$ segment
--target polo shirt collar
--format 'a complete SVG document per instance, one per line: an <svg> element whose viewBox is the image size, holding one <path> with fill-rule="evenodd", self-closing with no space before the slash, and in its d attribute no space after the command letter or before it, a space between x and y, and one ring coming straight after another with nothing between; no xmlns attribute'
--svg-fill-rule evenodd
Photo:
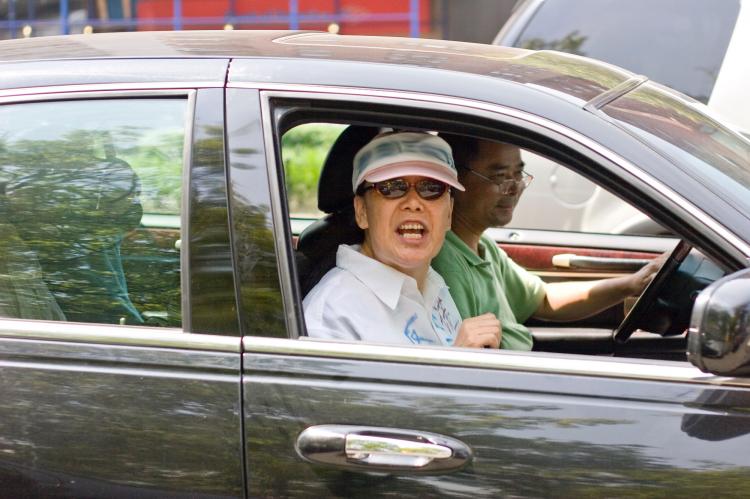
<svg viewBox="0 0 750 499"><path fill-rule="evenodd" d="M468 263L473 266L479 266L490 265L489 261L481 257L473 252L464 241L451 230L446 233L446 243L451 244ZM479 244L481 248L482 245L482 240L480 238Z"/></svg>
<svg viewBox="0 0 750 499"><path fill-rule="evenodd" d="M352 274L369 289L387 306L392 310L396 310L404 285L418 293L416 282L413 278L402 273L380 262L365 255L360 252L361 246L357 245L350 246L342 244L338 246L336 261L336 265Z"/></svg>

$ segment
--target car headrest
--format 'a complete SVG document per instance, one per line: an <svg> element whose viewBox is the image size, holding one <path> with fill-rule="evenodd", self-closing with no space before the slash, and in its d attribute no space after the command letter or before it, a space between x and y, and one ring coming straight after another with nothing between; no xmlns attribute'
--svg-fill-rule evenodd
<svg viewBox="0 0 750 499"><path fill-rule="evenodd" d="M43 165L36 169L6 166L7 171L14 171L15 175L4 184L3 209L22 237L33 244L41 244L44 250L64 258L63 253L79 254L81 248L92 249L109 246L127 232L137 227L140 223L143 211L139 198L140 192L140 179L128 163L120 159L79 158L69 164Z"/></svg>
<svg viewBox="0 0 750 499"><path fill-rule="evenodd" d="M352 184L353 160L358 151L378 134L380 129L376 127L354 125L350 125L338 137L331 148L323 165L318 186L318 209L325 213L335 213L352 206Z"/></svg>

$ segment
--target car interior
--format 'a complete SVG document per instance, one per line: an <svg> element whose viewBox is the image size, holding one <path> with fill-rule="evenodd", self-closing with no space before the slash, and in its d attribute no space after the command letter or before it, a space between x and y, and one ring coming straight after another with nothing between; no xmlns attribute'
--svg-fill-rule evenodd
<svg viewBox="0 0 750 499"><path fill-rule="evenodd" d="M634 298L587 319L566 323L547 322L531 318L526 324L534 335L534 351L648 358L685 361L686 333L693 301L700 290L728 272L726 267L708 258L685 241L674 237L649 237L571 233L559 231L527 231L538 238L514 240L513 234L526 234L522 229L505 230L501 228L487 231L515 261L548 281L601 279L633 271L663 252L669 253L666 262L640 298ZM357 116L349 121L324 114L312 117L305 112L297 114L291 112L280 123L277 142L285 168L286 196L295 256L297 294L300 300L335 263L335 253L339 244L361 243L363 235L353 220L351 185L352 160L358 149L383 129L441 131L474 135L512 143L565 165L576 165L574 174L586 174L591 180L597 180L596 175L587 175L595 166L587 159L576 157L575 151L560 149L553 153L554 145L519 135L512 130L492 131L477 126L471 127L447 120L428 121L415 119L412 126L404 126L404 118L396 116ZM325 150L324 159L310 165L318 179L316 193L314 189L307 195L317 203L300 215L288 207L295 203L288 198L293 192L289 142L299 145L305 141L287 139L298 133L315 135L322 133L334 136L326 144L314 146ZM591 267L573 265L563 268L555 264L557 255L571 253L580 260L593 262Z"/></svg>
<svg viewBox="0 0 750 499"><path fill-rule="evenodd" d="M317 207L325 215L308 226L299 234L296 242L297 266L302 294L306 295L329 270L335 266L335 255L339 244L360 244L363 240L363 231L355 224L351 189L352 163L356 152L378 134L381 129L374 127L351 125L344 129L330 148L320 171L317 193Z"/></svg>

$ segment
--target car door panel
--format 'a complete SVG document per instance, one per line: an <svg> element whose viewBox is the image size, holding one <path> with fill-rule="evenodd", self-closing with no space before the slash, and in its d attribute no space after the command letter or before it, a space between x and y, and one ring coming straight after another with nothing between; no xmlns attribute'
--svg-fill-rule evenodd
<svg viewBox="0 0 750 499"><path fill-rule="evenodd" d="M248 496L322 497L476 497L623 496L641 494L645 483L655 495L696 490L696 484L707 483L711 493L731 493L733 476L749 466L741 450L748 442L744 432L719 441L699 437L692 420L722 415L722 404L706 401L735 391L739 396L726 411L740 419L749 400L738 382L705 376L684 362L653 361L560 354L421 348L281 338L262 321L247 323L243 343L243 402ZM278 319L284 322L291 338L304 334L299 289L296 285L292 249L294 224L289 224L283 170L277 142L284 127L274 128L288 110L283 105L277 109L260 93L265 142L250 133L259 127L254 117L230 124L230 155L244 146L246 153L237 160L244 168L231 169L237 190L231 195L253 197L254 203L237 199L238 205L257 204L256 212L271 213L278 272L269 281L281 288L256 286L256 296L242 304L248 316L272 302L257 295L262 291L277 301ZM330 458L333 465L310 462L306 443L300 447L300 434L329 425L371 428L375 432L403 435L430 433L468 445L475 458L463 469L442 473L410 471L388 472L379 467L365 473L359 460L349 469L341 453ZM521 250L549 271L552 254L573 248L589 256L652 257L672 247L673 239L496 229L487 234L499 243L527 246ZM257 112L255 93L238 88L233 96L245 96L248 103L229 103L230 114L244 104L248 112ZM610 350L590 352L613 354L611 330L618 322L608 320L596 333ZM249 231L240 232L240 219L234 219L235 243L242 247ZM234 146L231 130L245 130L245 141ZM254 193L252 186L269 184L271 195ZM258 261L238 251L239 264ZM239 283L245 287L252 283L252 269ZM255 167L264 148L266 167ZM278 98L294 100L292 91ZM579 322L574 333L584 332Z"/></svg>
<svg viewBox="0 0 750 499"><path fill-rule="evenodd" d="M168 497L191 494L219 497L241 497L243 493L242 451L240 443L239 370L239 339L188 335L176 330L155 332L148 329L67 324L52 329L48 323L33 327L33 323L2 320L3 335L14 329L25 339L0 337L0 392L2 396L0 475L2 497Z"/></svg>
<svg viewBox="0 0 750 499"><path fill-rule="evenodd" d="M620 259L649 259L673 248L678 241L673 237L664 237L605 234L562 231L509 228L495 228L487 231L487 236L491 238L517 262L529 270L541 272L554 278L556 272L562 277L579 277L583 279L601 277L617 275L618 270L608 270L603 273L601 268L594 268L583 266L576 268L565 268L553 265L552 257L561 254L574 254L579 256Z"/></svg>
<svg viewBox="0 0 750 499"><path fill-rule="evenodd" d="M647 260L654 258L656 254L643 252L559 246L542 246L515 244L500 244L499 246L517 263L523 267L536 273L546 281L577 279L588 279L613 277L634 271L631 267L635 267ZM566 260L573 260L572 264L566 261L567 264L556 264L556 257L571 255ZM627 265L629 260L632 265Z"/></svg>
<svg viewBox="0 0 750 499"><path fill-rule="evenodd" d="M138 106L148 105L162 120L149 129L170 134L170 151L157 151L169 160L169 168L159 169L166 161L135 159L148 195L155 195L152 180L172 196L172 212L155 223L141 218L136 228L121 236L125 241L122 253L119 244L109 256L124 257L124 273L101 272L93 276L109 284L120 277L125 296L132 295L150 326L181 325L182 329L127 326L125 316L106 325L95 319L89 322L26 320L0 319L0 486L0 497L241 497L245 496L241 416L240 347L229 242L223 134L223 93L221 89L141 92L119 91L45 97L43 105L50 101L72 115L82 107L99 106L104 117L137 115ZM97 313L108 302L88 280L63 280L67 299L85 312ZM20 304L33 301L35 289L47 290L41 283L34 289L14 275L4 277L4 305L16 297ZM90 226L108 235L109 217L99 215ZM80 186L104 185L95 174L81 175ZM86 239L51 240L65 251ZM47 193L53 207L63 213L74 211L55 197ZM3 254L28 256L4 240ZM86 134L73 132L59 141L64 145ZM79 195L76 199L97 200L90 210L97 214L99 197ZM30 159L23 165L30 170L44 164ZM25 221L34 218L18 204ZM57 192L73 189L68 185L57 185ZM64 262L62 270L74 268L74 263ZM80 124L92 127L93 123L82 118ZM117 199L137 199L129 193ZM27 129L35 131L33 119Z"/></svg>
<svg viewBox="0 0 750 499"><path fill-rule="evenodd" d="M312 495L341 497L405 495L423 497L536 497L625 496L639 493L647 482L651 494L662 495L703 483L713 494L732 493L732 482L750 463L741 448L749 442L747 420L742 414L750 399L737 389L682 382L618 378L612 375L575 375L575 369L547 370L530 371L463 367L433 360L436 365L427 365L431 353L421 351L422 362L379 362L359 349L359 359L331 358L303 354L306 345L276 355L265 341L254 347L254 339L245 339L244 377L250 496L284 495L292 498ZM438 433L458 440L473 448L474 459L465 469L451 473L368 474L311 464L301 458L295 448L296 437L309 426L324 424L349 424ZM706 401L710 394L719 398L735 395L725 415L742 421L742 429L719 440L702 437L693 430L703 418L720 418L722 413ZM688 370L693 377L701 374L681 362L637 366L657 378L660 370ZM586 363L586 357L572 357L563 361ZM502 357L508 353L486 353L479 356ZM610 359L603 364L605 370L616 365ZM608 485L604 495L599 488L605 479ZM512 353L509 365L519 361ZM551 366L558 357L546 359Z"/></svg>
<svg viewBox="0 0 750 499"><path fill-rule="evenodd" d="M542 278L545 282L582 281L610 278L634 272L634 267L674 247L678 240L672 237L643 236L509 228L494 228L487 231L486 235L494 240L518 264ZM624 319L623 305L616 305L595 315L575 322L575 328L603 328L611 331ZM611 353L615 347L609 338L603 336L598 339L588 333L577 338L583 343L575 341L574 335L566 339L564 351L594 351L600 353ZM561 345L554 338L546 337L539 331L535 343L541 349L553 351ZM531 318L526 324L538 328L567 328L572 324L542 321ZM621 269L616 266L607 267L606 260L618 263L637 262L628 269ZM572 262L569 266L556 265L558 255ZM549 345L541 346L549 340Z"/></svg>

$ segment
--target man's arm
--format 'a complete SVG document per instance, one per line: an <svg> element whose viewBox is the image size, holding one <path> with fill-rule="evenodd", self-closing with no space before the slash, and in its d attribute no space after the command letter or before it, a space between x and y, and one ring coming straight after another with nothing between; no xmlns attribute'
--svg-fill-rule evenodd
<svg viewBox="0 0 750 499"><path fill-rule="evenodd" d="M622 301L628 296L639 295L651 281L656 273L664 262L666 254L654 259L634 274L626 276L594 281L550 283L546 285L546 295L533 315L537 318L549 320L570 321L588 317Z"/></svg>

